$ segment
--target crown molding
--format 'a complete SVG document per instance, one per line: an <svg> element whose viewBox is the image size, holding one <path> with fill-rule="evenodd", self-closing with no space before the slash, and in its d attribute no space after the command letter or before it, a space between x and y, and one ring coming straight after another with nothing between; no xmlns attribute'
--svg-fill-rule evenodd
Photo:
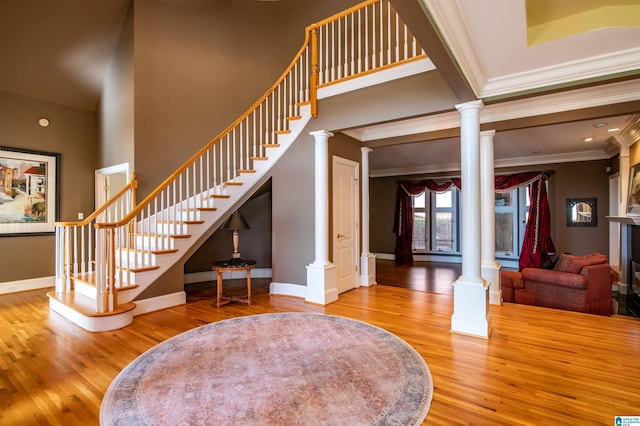
<svg viewBox="0 0 640 426"><path fill-rule="evenodd" d="M551 155L540 155L525 157L510 158L495 160L494 164L494 168L499 168L516 167L549 164L586 161L601 160L610 158L604 150L593 150L590 151L567 153ZM411 175L419 174L424 175L439 173L454 172L461 172L460 162L421 167L414 167L383 169L373 169L369 172L370 177L385 177Z"/></svg>
<svg viewBox="0 0 640 426"><path fill-rule="evenodd" d="M592 57L585 59L542 68L532 69L525 72L489 79L486 84L479 92L479 98L488 98L549 87L558 86L569 83L576 84L582 81L589 80L636 71L640 62L640 47L628 50Z"/></svg>
<svg viewBox="0 0 640 426"><path fill-rule="evenodd" d="M457 1L445 0L447 1L427 0L422 0L435 23L438 31L440 32L467 81L476 95L480 93L487 82L487 78L481 61L477 54L477 50L474 44L462 12Z"/></svg>
<svg viewBox="0 0 640 426"><path fill-rule="evenodd" d="M508 101L486 105L480 111L480 123L483 124L562 112L640 100L640 79L619 82L560 92L512 101ZM375 125L344 131L348 135L362 142L430 132L460 127L460 114L455 110L440 114Z"/></svg>
<svg viewBox="0 0 640 426"><path fill-rule="evenodd" d="M461 9L459 0L422 0L455 60L478 98L484 99L502 97L513 94L540 90L544 88L557 87L570 84L574 85L584 81L595 80L631 72L637 72L640 61L640 47L630 49L540 68L531 69L524 72L495 77L489 77L479 57L478 52Z"/></svg>

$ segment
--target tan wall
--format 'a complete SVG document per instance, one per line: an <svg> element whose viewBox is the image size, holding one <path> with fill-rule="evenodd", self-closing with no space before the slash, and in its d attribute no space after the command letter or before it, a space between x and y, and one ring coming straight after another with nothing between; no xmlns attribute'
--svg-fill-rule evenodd
<svg viewBox="0 0 640 426"><path fill-rule="evenodd" d="M61 154L60 175L60 214L58 221L77 221L77 215L80 211L86 215L93 211L94 199L94 182L93 173L96 167L96 124L93 112L11 94L0 91L0 145L9 147L56 153ZM55 275L55 237L51 235L44 236L0 238L0 282L4 282L51 276ZM40 127L37 122L42 116L50 119L50 126L46 128Z"/></svg>
<svg viewBox="0 0 640 426"><path fill-rule="evenodd" d="M185 0L178 2L136 2L134 13L134 62L135 168L140 184L140 196L143 197L193 154L245 112L279 77L301 47L305 36L304 27L358 2L345 0L326 2L254 2L249 5L244 2L203 2L199 0Z"/></svg>
<svg viewBox="0 0 640 426"><path fill-rule="evenodd" d="M133 170L134 162L134 58L133 45L134 37L133 18L134 2L132 2L125 19L116 49L104 81L101 99L98 107L99 149L99 168L128 163Z"/></svg>

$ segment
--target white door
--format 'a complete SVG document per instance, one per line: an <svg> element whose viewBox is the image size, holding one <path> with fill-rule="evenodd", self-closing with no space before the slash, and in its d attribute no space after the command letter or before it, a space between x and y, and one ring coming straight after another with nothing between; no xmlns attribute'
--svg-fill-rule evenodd
<svg viewBox="0 0 640 426"><path fill-rule="evenodd" d="M340 294L358 286L359 218L359 163L333 156L333 163L333 262L336 266L337 278L337 288Z"/></svg>
<svg viewBox="0 0 640 426"><path fill-rule="evenodd" d="M95 207L97 208L101 206L121 189L129 182L130 175L128 162L118 165L95 170Z"/></svg>

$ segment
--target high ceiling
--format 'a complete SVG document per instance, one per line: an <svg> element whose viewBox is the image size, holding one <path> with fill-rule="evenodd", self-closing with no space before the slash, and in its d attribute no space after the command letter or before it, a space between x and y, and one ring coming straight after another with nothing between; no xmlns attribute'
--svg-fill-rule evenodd
<svg viewBox="0 0 640 426"><path fill-rule="evenodd" d="M568 36L530 46L527 37L527 19L524 0L419 0L431 16L463 75L476 96L484 100L487 110L499 108L500 101L508 108L521 108L514 99L624 79L640 77L640 26L604 28ZM496 165L511 166L604 158L610 158L613 138L629 142L632 131L639 131L635 113L640 112L640 80L635 80L628 85L635 92L621 116L618 108L602 108L569 118L558 118L558 123L542 126L534 120L521 120L515 125L497 132L494 140ZM346 132L374 148L370 160L373 175L391 175L407 173L455 172L459 169L460 150L458 138L444 139L420 141L419 135L436 117L431 116L353 129ZM620 1L589 0L588 4L597 9L604 4L619 4L639 8L640 0ZM563 12L566 16L570 2L584 12L583 0L566 0ZM549 7L550 0L527 0L537 7ZM415 135L409 144L397 144L398 140L407 135ZM556 99L558 111L562 111L562 106ZM617 127L619 131L606 132ZM602 127L593 127L605 123Z"/></svg>
<svg viewBox="0 0 640 426"><path fill-rule="evenodd" d="M525 0L392 0L392 4L412 3L426 9L472 96L484 99L488 113L518 97L561 90L576 84L583 86L599 82L627 80L640 74L640 27L609 27L563 36L554 33L551 41L528 45L527 20ZM3 57L0 72L0 90L94 111L98 103L102 83L131 0L67 0L60 2L45 0L0 1L0 51ZM520 121L517 125L499 127L495 139L495 154L497 165L514 165L609 157L612 137L620 137L618 132L605 132L610 127L630 130L640 111L640 84L634 85L636 96L626 103L626 108L602 108L585 118L577 116L545 123ZM432 140L421 132L429 118L415 117L401 122L379 124L347 131L374 149L370 161L373 174L420 173L457 170L460 156L457 138ZM638 7L640 0L621 0L605 2L623 7ZM532 5L545 12L551 0L527 0ZM584 10L585 0L564 0L565 7L572 3ZM596 12L604 0L588 0ZM400 137L412 135L409 143L399 143ZM572 19L564 8L559 19ZM602 129L593 126L600 122L607 123ZM585 137L593 137L593 141L585 142ZM424 17L425 27L430 22Z"/></svg>

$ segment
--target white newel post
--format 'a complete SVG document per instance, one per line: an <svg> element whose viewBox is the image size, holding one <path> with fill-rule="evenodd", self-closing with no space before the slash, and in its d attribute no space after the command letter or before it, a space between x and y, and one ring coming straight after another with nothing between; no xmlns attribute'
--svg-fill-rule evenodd
<svg viewBox="0 0 640 426"><path fill-rule="evenodd" d="M315 143L315 259L313 263L307 266L307 284L306 301L323 305L330 303L338 299L338 294L335 265L328 260L328 225L329 221L328 208L328 138L334 135L327 131L322 130L309 133L314 137Z"/></svg>
<svg viewBox="0 0 640 426"><path fill-rule="evenodd" d="M495 260L495 185L494 162L494 142L495 130L489 130L480 132L480 162L481 184L481 230L482 240L481 253L482 277L490 283L489 294L489 298L490 304L494 304L501 305L502 301L500 275L501 265Z"/></svg>
<svg viewBox="0 0 640 426"><path fill-rule="evenodd" d="M369 193L369 154L372 150L366 147L361 147L362 179L361 185L362 195L362 243L361 268L360 285L365 286L371 286L377 284L376 279L376 256L370 252L369 239L370 234L369 217L370 208Z"/></svg>
<svg viewBox="0 0 640 426"><path fill-rule="evenodd" d="M481 230L480 223L480 187L479 112L484 104L479 100L455 105L461 115L461 180L462 188L461 192L462 238L462 274L454 284L454 310L451 320L451 331L475 336L488 338L490 333L490 318L488 284L481 276L480 253Z"/></svg>

